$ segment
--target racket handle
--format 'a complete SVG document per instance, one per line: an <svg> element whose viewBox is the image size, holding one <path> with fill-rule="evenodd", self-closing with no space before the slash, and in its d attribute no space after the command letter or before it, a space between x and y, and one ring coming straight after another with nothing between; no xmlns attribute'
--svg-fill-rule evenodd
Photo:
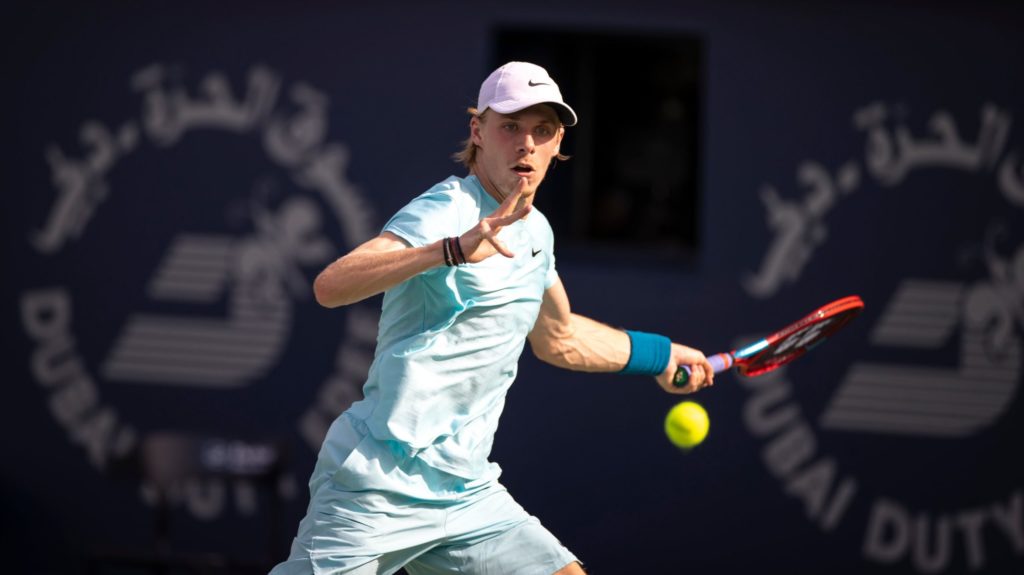
<svg viewBox="0 0 1024 575"><path fill-rule="evenodd" d="M715 373L719 373L728 370L734 363L734 359L731 353L720 353L707 358ZM673 385L677 387L683 387L688 383L691 372L690 367L685 365L678 368L673 379Z"/></svg>

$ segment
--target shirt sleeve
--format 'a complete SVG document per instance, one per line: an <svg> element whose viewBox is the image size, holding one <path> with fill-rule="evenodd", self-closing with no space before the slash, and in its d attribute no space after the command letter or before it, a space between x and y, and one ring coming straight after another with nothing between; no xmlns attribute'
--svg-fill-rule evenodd
<svg viewBox="0 0 1024 575"><path fill-rule="evenodd" d="M545 290L551 287L558 279L558 275L555 264L556 260L554 250L554 233L546 217L543 217L543 223L546 234L545 246L547 251L547 268L545 273L544 286Z"/></svg>
<svg viewBox="0 0 1024 575"><path fill-rule="evenodd" d="M459 235L460 224L458 211L454 198L447 189L432 189L420 195L396 213L384 226L383 230L397 235L413 247L422 247L445 237Z"/></svg>
<svg viewBox="0 0 1024 575"><path fill-rule="evenodd" d="M549 265L547 271L546 271L544 288L547 289L551 287L558 280L558 274L555 265L555 257L552 251L549 256Z"/></svg>

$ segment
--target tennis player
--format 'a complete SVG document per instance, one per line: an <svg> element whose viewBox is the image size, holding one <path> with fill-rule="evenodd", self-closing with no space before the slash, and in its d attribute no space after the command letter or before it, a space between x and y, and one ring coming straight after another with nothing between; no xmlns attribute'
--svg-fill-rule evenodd
<svg viewBox="0 0 1024 575"><path fill-rule="evenodd" d="M546 70L531 63L511 62L495 70L482 84L477 107L471 109L470 134L457 158L469 169L468 177L450 177L412 200L388 221L380 234L329 265L317 278L313 287L319 304L334 308L385 292L375 357L363 390L365 397L336 419L328 431L310 481L311 501L288 557L271 575L347 573L388 575L404 567L410 575L449 573L550 575L584 573L577 558L512 498L498 480L501 469L488 460L496 427L526 339L539 359L565 369L651 375L669 393L689 393L712 384L713 371L702 353L655 334L619 330L571 312L565 289L556 272L552 231L545 217L532 206L537 189L558 153L567 126L576 125L577 117ZM670 379L681 364L694 370L686 387L674 388Z"/></svg>

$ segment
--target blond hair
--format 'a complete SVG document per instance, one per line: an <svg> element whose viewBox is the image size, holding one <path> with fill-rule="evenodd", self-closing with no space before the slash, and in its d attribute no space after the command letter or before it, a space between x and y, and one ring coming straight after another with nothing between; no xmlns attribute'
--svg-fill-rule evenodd
<svg viewBox="0 0 1024 575"><path fill-rule="evenodd" d="M452 155L453 160L463 165L466 169L471 171L475 165L478 148L478 146L473 143L472 134L462 142L462 149ZM473 118L477 118L480 123L484 122L488 111L486 108L481 114L475 107L469 107L466 112ZM564 155L558 152L556 159L562 161L570 160L570 156Z"/></svg>

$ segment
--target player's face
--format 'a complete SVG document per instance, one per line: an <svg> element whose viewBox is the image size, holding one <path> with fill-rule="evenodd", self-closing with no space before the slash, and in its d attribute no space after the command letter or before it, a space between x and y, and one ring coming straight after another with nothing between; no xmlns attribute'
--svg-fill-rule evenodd
<svg viewBox="0 0 1024 575"><path fill-rule="evenodd" d="M497 191L502 199L514 192L522 181L524 198L531 198L544 177L552 159L557 155L564 131L555 112L551 107L542 104L508 115L488 110L483 119L473 118L471 125L473 142L478 146L477 160L474 172L489 191Z"/></svg>

